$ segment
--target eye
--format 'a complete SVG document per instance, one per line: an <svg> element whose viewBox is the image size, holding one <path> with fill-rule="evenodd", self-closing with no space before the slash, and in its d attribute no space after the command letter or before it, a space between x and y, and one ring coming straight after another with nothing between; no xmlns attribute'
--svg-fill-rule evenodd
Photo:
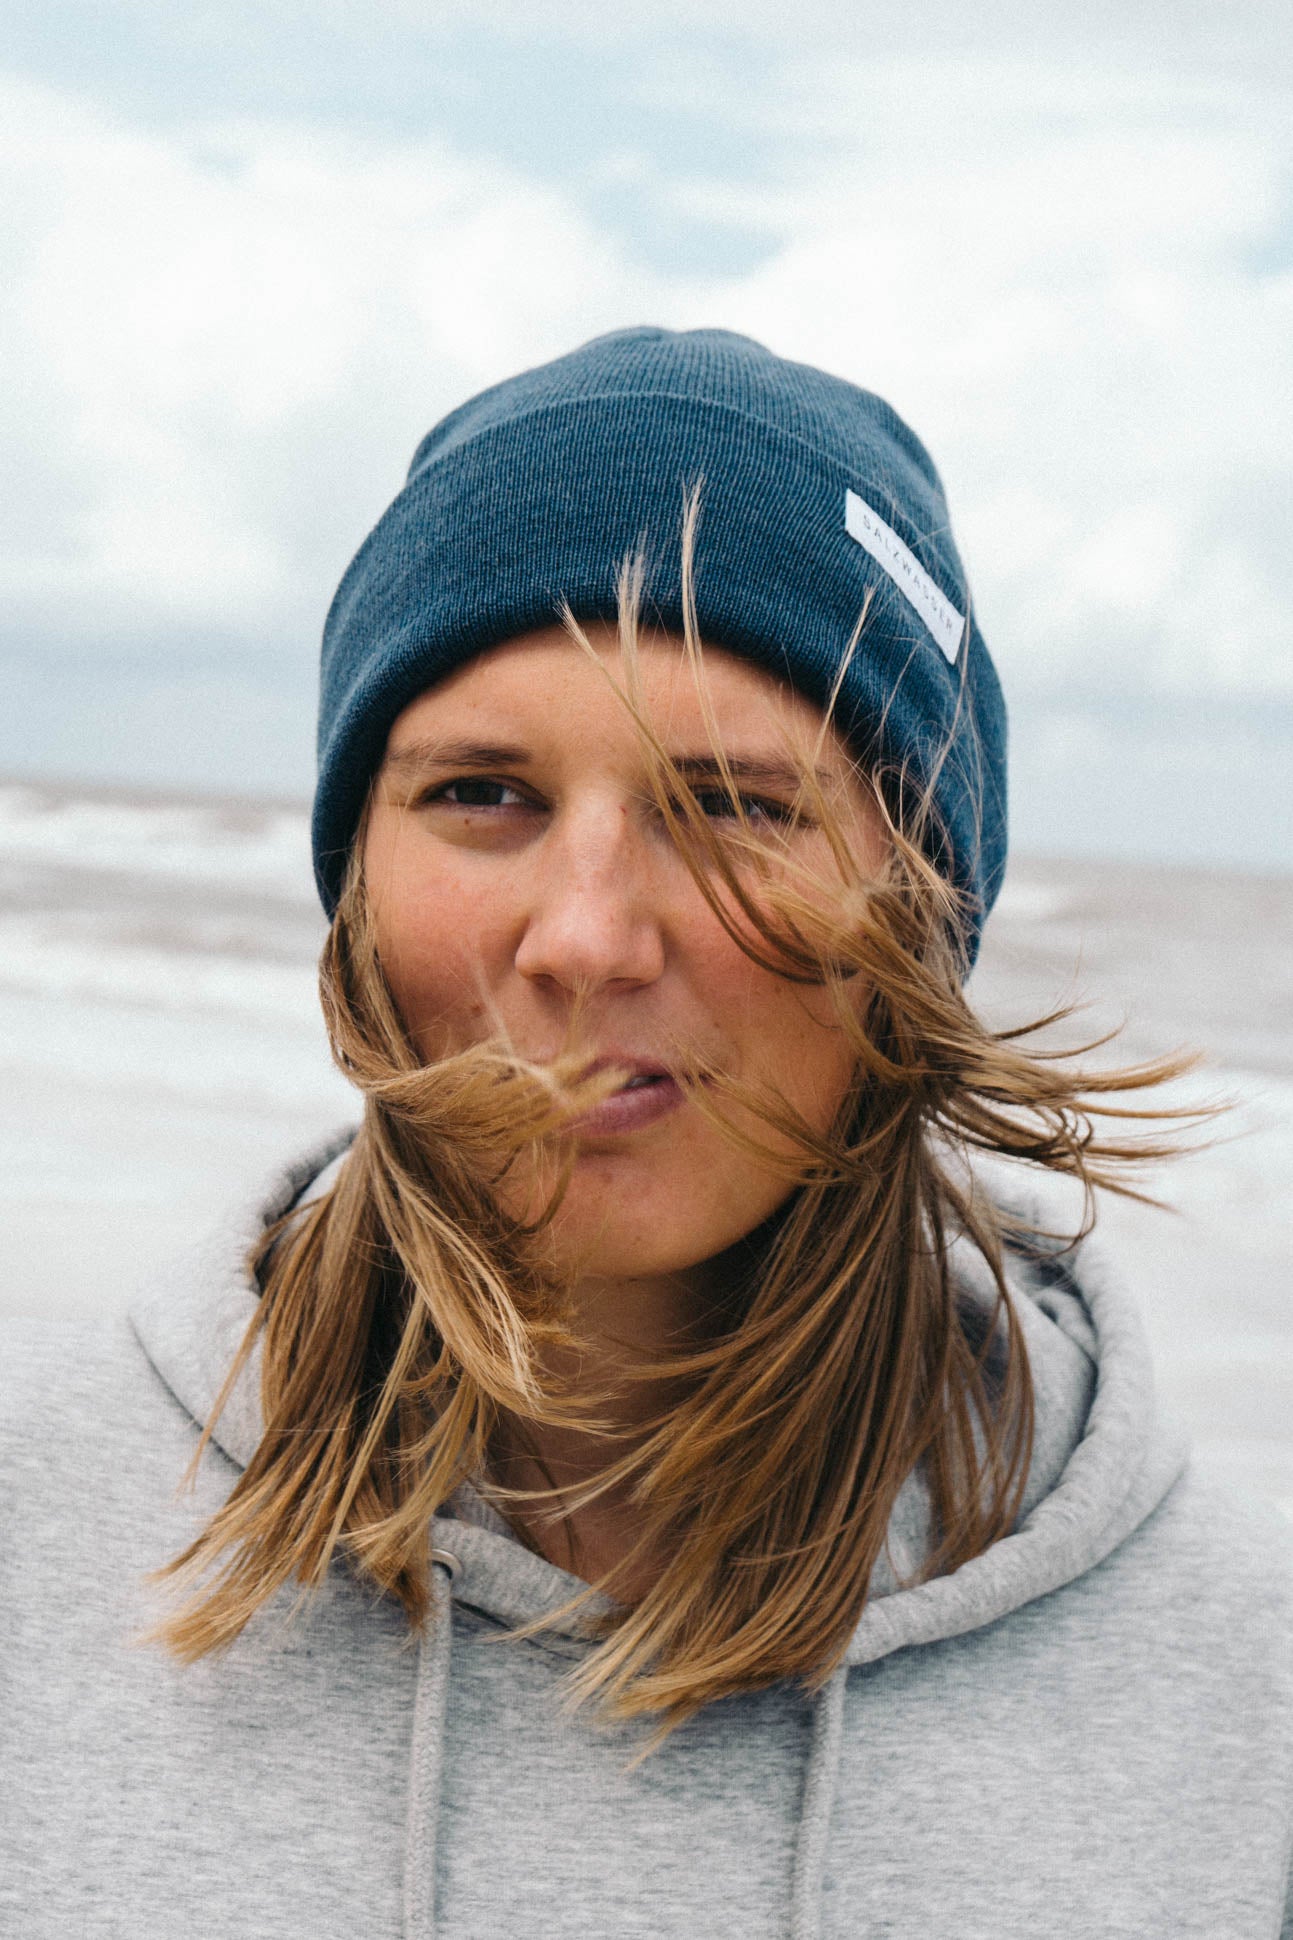
<svg viewBox="0 0 1293 1940"><path fill-rule="evenodd" d="M794 821L803 822L802 815L797 816L791 804L782 800L741 793L736 798L749 823L754 827L775 825L784 827ZM703 813L712 820L736 821L737 809L731 795L724 789L695 789L694 796Z"/></svg>
<svg viewBox="0 0 1293 1940"><path fill-rule="evenodd" d="M441 802L460 807L484 809L507 808L530 805L527 798L511 785L486 777L469 776L457 778L438 787L427 798L431 803Z"/></svg>

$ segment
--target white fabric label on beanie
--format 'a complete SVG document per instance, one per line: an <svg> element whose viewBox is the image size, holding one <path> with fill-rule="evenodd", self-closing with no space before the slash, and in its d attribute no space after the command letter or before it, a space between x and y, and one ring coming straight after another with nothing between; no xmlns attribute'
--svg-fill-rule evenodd
<svg viewBox="0 0 1293 1940"><path fill-rule="evenodd" d="M859 495L846 489L845 518L846 530L881 566L913 606L949 662L955 663L964 633L964 616L951 604L900 537Z"/></svg>

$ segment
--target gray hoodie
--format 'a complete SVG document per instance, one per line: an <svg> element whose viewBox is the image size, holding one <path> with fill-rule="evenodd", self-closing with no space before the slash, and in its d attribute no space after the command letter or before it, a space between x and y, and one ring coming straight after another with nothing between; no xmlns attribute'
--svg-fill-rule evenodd
<svg viewBox="0 0 1293 1940"><path fill-rule="evenodd" d="M925 1500L914 1478L899 1501L886 1563L839 1672L816 1698L789 1684L712 1706L637 1764L644 1733L562 1710L563 1677L587 1646L570 1627L517 1643L507 1630L566 1601L575 1582L519 1545L479 1499L464 1491L434 1524L445 1614L412 1643L400 1614L338 1568L317 1598L282 1597L226 1655L185 1669L138 1637L159 1606L144 1576L181 1546L223 1499L260 1434L255 1370L239 1384L189 1496L176 1489L255 1300L242 1265L253 1234L320 1170L318 1156L118 1325L71 1321L11 1328L0 1376L0 1771L0 1932L30 1940L86 1935L138 1940L355 1940L563 1940L564 1936L980 1937L1293 1936L1289 1892L1293 1789L1293 1532L1273 1513L1243 1505L1195 1479L1156 1417L1144 1340L1128 1297L1088 1243L1072 1269L1022 1277L1015 1296L1032 1356L1041 1432L1018 1530L951 1576L903 1589L922 1548Z"/></svg>

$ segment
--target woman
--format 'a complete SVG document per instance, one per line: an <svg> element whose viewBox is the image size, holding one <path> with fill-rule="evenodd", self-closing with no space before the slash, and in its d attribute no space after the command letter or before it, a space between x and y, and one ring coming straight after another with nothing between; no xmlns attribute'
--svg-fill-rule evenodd
<svg viewBox="0 0 1293 1940"><path fill-rule="evenodd" d="M726 333L632 330L493 388L439 425L341 585L325 634L315 856L330 929L322 986L336 1056L365 1096L359 1133L297 1164L222 1250L137 1304L129 1337L37 1330L7 1361L5 1725L12 1773L0 1901L22 1935L758 1935L1289 1934L1291 1542L1279 1520L1208 1492L1158 1421L1135 1311L1100 1257L1028 1205L1019 1170L1118 1184L1153 1146L1093 1129L1170 1067L1097 1075L979 1023L961 991L1004 868L1004 712L928 456L880 400Z"/></svg>

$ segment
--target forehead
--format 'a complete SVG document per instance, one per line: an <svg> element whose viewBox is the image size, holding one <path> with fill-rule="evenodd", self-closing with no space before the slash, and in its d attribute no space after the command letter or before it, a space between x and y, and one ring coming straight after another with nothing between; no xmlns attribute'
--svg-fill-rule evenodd
<svg viewBox="0 0 1293 1940"><path fill-rule="evenodd" d="M545 740L634 732L624 696L634 692L657 734L704 744L713 725L721 741L755 739L763 744L836 755L847 764L847 753L813 701L752 662L719 646L705 646L695 663L675 635L642 631L634 664L623 655L614 625L593 622L584 627L585 647L561 625L535 631L485 651L415 698L396 719L388 739L387 755L396 754L428 733L481 728L487 721L506 733L541 734Z"/></svg>

